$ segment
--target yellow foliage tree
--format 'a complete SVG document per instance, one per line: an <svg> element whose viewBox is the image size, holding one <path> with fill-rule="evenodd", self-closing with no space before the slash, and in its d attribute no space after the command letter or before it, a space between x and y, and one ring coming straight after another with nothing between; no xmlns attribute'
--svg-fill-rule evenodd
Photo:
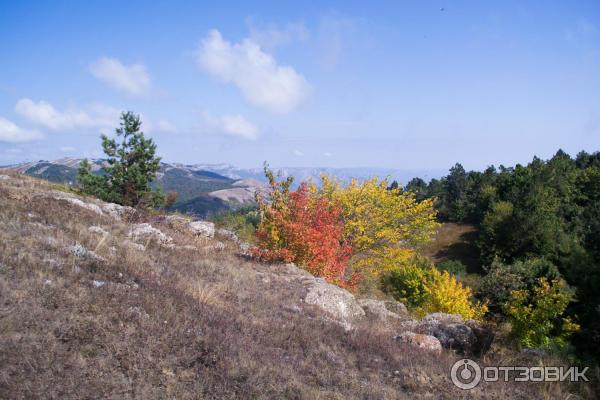
<svg viewBox="0 0 600 400"><path fill-rule="evenodd" d="M422 314L434 312L442 312L461 315L465 319L481 319L487 311L487 304L476 303L472 301L472 292L470 288L464 286L453 276L446 271L440 272L437 268L432 268L429 272L428 277L424 282L424 296L422 305L417 311Z"/></svg>
<svg viewBox="0 0 600 400"><path fill-rule="evenodd" d="M336 180L323 174L320 187L313 185L311 189L316 195L325 197L342 207L342 215L345 223L344 232L345 239L351 244L355 255L352 261L353 267L363 272L369 272L378 277L382 272L391 270L415 256L417 249L431 238L438 224L435 220L436 212L433 207L433 200L416 201L413 193L403 192L400 188L390 189L387 179L380 180L376 177L362 182L353 179L348 186L343 186Z"/></svg>

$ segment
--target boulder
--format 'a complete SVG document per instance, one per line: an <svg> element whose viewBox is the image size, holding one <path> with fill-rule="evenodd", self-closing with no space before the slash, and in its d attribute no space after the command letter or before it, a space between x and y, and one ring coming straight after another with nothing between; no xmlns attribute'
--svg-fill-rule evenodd
<svg viewBox="0 0 600 400"><path fill-rule="evenodd" d="M215 233L215 227L214 223L206 221L193 221L188 223L188 228L190 232L197 236L201 236L211 238L213 238Z"/></svg>
<svg viewBox="0 0 600 400"><path fill-rule="evenodd" d="M440 342L436 337L429 335L423 334L419 334L412 332L404 332L394 338L401 343L405 343L413 347L424 350L433 352L440 353L442 349L442 346Z"/></svg>
<svg viewBox="0 0 600 400"><path fill-rule="evenodd" d="M308 287L308 291L304 300L305 303L314 305L320 308L330 314L334 320L342 324L346 330L351 329L353 324L363 318L366 315L363 309L351 293L337 286L327 283L323 278L316 278L311 280L307 283Z"/></svg>
<svg viewBox="0 0 600 400"><path fill-rule="evenodd" d="M397 321L401 319L400 315L397 314L389 310L386 306L386 302L381 300L367 299L358 299L357 301L363 309L367 317L369 318L386 322L395 320Z"/></svg>
<svg viewBox="0 0 600 400"><path fill-rule="evenodd" d="M148 223L134 224L128 236L132 237L134 241L145 240L154 240L161 244L167 245L172 242L172 238L168 236L158 229L154 227Z"/></svg>
<svg viewBox="0 0 600 400"><path fill-rule="evenodd" d="M61 195L61 196L55 198L59 200L64 200L72 204L77 206L91 211L95 213L100 215L104 215L104 214L101 208L97 205L92 203L88 203L81 200L80 199L68 196Z"/></svg>
<svg viewBox="0 0 600 400"><path fill-rule="evenodd" d="M113 203L103 203L102 206L102 210L107 214L117 220L120 220L132 217L136 212L134 208Z"/></svg>
<svg viewBox="0 0 600 400"><path fill-rule="evenodd" d="M218 235L226 239L238 244L241 242L239 238L236 234L236 233L232 231L227 229L219 228L216 232Z"/></svg>
<svg viewBox="0 0 600 400"><path fill-rule="evenodd" d="M105 262L106 259L98 255L93 251L89 250L82 245L78 243L74 244L76 245L67 246L65 249L68 253L74 256L80 258L84 258L99 261Z"/></svg>
<svg viewBox="0 0 600 400"><path fill-rule="evenodd" d="M461 316L452 314L440 313L426 315L412 330L419 333L435 336L444 348L455 350L461 354L478 356L484 353L489 349L494 337L493 332L489 329L484 327L477 322L473 320L464 321Z"/></svg>

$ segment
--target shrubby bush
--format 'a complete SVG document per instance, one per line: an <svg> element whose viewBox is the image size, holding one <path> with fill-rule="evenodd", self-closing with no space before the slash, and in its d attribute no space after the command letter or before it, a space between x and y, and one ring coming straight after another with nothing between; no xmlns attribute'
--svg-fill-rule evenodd
<svg viewBox="0 0 600 400"><path fill-rule="evenodd" d="M404 302L416 312L421 315L434 312L442 312L462 315L465 319L481 319L487 311L487 306L474 300L471 289L465 286L447 271L440 271L423 258L415 258L413 262L402 265L382 275L382 289L400 301Z"/></svg>
<svg viewBox="0 0 600 400"><path fill-rule="evenodd" d="M257 231L258 245L254 252L257 257L266 260L292 261L304 267L317 276L322 276L332 282L348 287L354 287L360 276L366 274L377 278L385 271L393 270L397 265L405 263L416 255L419 247L430 239L437 225L432 201L417 202L412 194L402 192L399 188L389 189L387 180L372 179L364 182L353 181L345 187L330 177L324 176L320 185L302 183L297 190L291 191L292 179L278 181L266 165L265 172L270 185L269 199L257 198L261 212L261 220Z"/></svg>
<svg viewBox="0 0 600 400"><path fill-rule="evenodd" d="M460 278L466 275L466 266L461 262L457 260L446 260L448 261L443 261L435 265L441 271L446 271L455 277Z"/></svg>
<svg viewBox="0 0 600 400"><path fill-rule="evenodd" d="M509 299L513 291L518 290L532 290L538 282L540 278L545 278L551 280L557 279L560 275L557 267L547 260L543 259L530 259L523 261L517 261L511 264L505 264L496 259L492 263L486 270L486 274L482 280L477 293L478 297L487 300L491 311L498 313L502 311L504 305Z"/></svg>
<svg viewBox="0 0 600 400"><path fill-rule="evenodd" d="M257 207L244 207L239 209L230 211L220 214L215 215L212 220L216 225L234 232L243 242L253 243L257 240L255 234L260 221L260 214Z"/></svg>
<svg viewBox="0 0 600 400"><path fill-rule="evenodd" d="M312 196L306 183L301 184L297 190L290 192L291 180L278 182L265 165L265 172L271 188L269 202L257 197L262 217L256 233L258 245L253 251L254 256L264 261L293 262L301 266L316 276L323 277L328 281L343 287L353 288L357 285L360 277L358 273L347 273L348 260L352 254L352 248L343 237L344 223L341 217L341 208L335 203L329 202L325 199Z"/></svg>
<svg viewBox="0 0 600 400"><path fill-rule="evenodd" d="M564 347L567 343L569 336L579 330L579 326L569 317L564 315L566 308L572 298L572 294L568 289L566 283L561 279L550 280L542 277L538 279L537 285L531 289L513 290L503 308L512 325L512 334L522 347L550 347L554 344L558 347Z"/></svg>

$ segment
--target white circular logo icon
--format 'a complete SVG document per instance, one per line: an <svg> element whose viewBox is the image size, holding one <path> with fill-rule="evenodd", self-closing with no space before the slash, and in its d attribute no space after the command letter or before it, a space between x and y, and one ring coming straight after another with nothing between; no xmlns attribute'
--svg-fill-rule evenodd
<svg viewBox="0 0 600 400"><path fill-rule="evenodd" d="M481 380L482 376L482 372L480 367L475 361L468 359L463 359L458 361L452 366L451 373L451 378L454 385L462 389L467 390L471 389L477 386Z"/></svg>

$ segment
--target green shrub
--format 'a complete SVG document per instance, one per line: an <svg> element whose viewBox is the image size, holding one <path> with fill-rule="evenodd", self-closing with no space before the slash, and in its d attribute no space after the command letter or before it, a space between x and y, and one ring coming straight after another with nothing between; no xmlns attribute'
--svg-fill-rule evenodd
<svg viewBox="0 0 600 400"><path fill-rule="evenodd" d="M511 333L521 347L550 347L554 344L558 347L564 347L570 335L579 330L579 326L568 317L562 317L572 297L572 293L568 290L565 281L560 279L550 280L544 278L539 278L538 283L532 290L525 289L512 291L508 300L503 309L510 321L512 326Z"/></svg>
<svg viewBox="0 0 600 400"><path fill-rule="evenodd" d="M462 277L466 275L466 266L461 262L457 260L446 260L448 261L443 261L435 265L441 271L446 271L450 274L458 278Z"/></svg>
<svg viewBox="0 0 600 400"><path fill-rule="evenodd" d="M382 290L391 295L397 300L403 302L413 309L419 315L436 312L442 312L458 314L467 319L480 319L487 311L487 306L473 301L471 288L465 286L447 271L440 271L432 266L425 258L415 258L413 262L398 266L382 276L381 281Z"/></svg>
<svg viewBox="0 0 600 400"><path fill-rule="evenodd" d="M381 288L385 293L389 294L399 301L404 303L409 306L417 307L422 305L425 300L425 283L427 279L427 275L430 273L429 268L419 264L419 262L412 262L407 264L399 266L392 270L385 273L381 276Z"/></svg>
<svg viewBox="0 0 600 400"><path fill-rule="evenodd" d="M211 220L219 227L233 231L242 240L251 243L255 242L255 232L259 222L260 222L260 218L257 207L246 207L231 211L230 211L214 216Z"/></svg>
<svg viewBox="0 0 600 400"><path fill-rule="evenodd" d="M537 258L523 261L517 261L512 264L504 264L496 259L492 263L487 269L487 273L482 280L477 292L477 296L484 299L488 302L491 311L497 312L501 312L503 306L508 300L513 291L522 289L531 290L538 284L539 278L545 278L552 280L560 277L557 267L550 262L544 259Z"/></svg>

